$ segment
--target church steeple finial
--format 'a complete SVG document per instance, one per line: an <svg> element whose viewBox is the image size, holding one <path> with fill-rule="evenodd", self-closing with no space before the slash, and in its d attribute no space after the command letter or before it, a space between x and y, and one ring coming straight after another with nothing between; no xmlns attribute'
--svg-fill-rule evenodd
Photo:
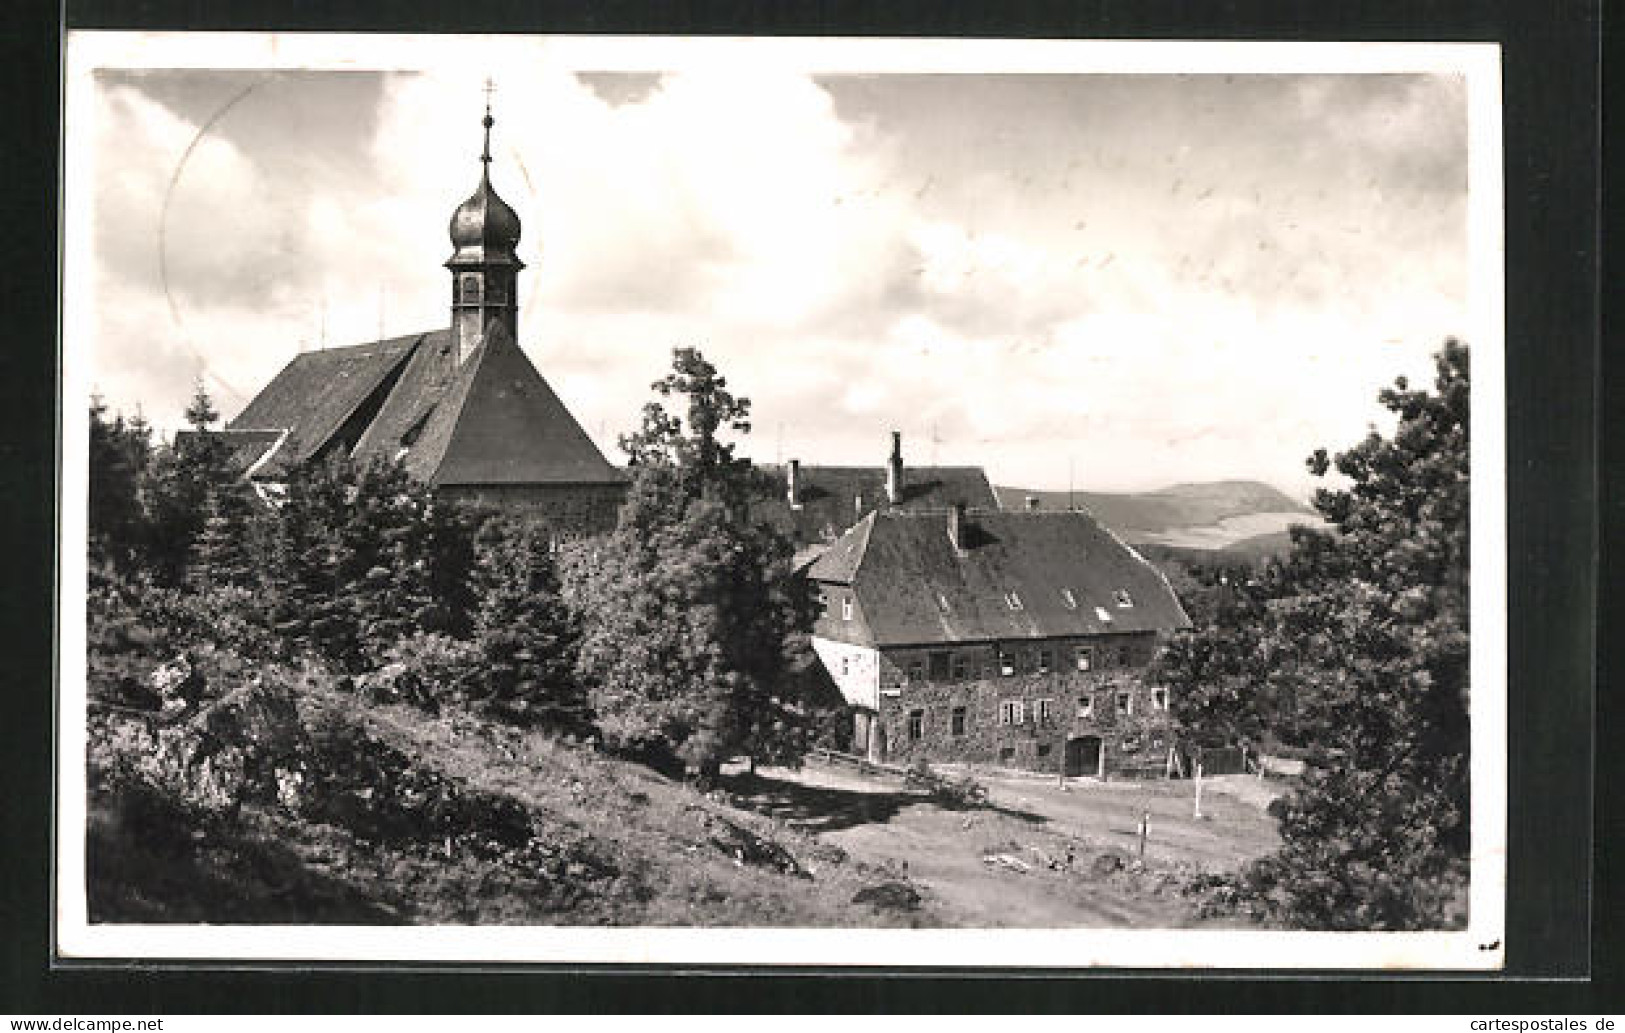
<svg viewBox="0 0 1625 1033"><path fill-rule="evenodd" d="M482 122L484 129L484 144L481 157L482 164L488 169L491 160L490 149L490 135L494 120L492 115L491 98L495 88L492 80L488 76L483 87L486 96L485 113Z"/></svg>

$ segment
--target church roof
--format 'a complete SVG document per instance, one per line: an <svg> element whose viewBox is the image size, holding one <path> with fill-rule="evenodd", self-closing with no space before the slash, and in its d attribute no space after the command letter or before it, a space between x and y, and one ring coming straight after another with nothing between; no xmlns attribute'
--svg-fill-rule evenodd
<svg viewBox="0 0 1625 1033"><path fill-rule="evenodd" d="M379 458L401 462L412 476L431 485L620 484L626 476L607 462L498 319L491 321L482 344L459 366L449 329L422 333L362 346L310 353L297 357L230 424L232 431L289 431L266 474L277 475L317 454L330 442L354 441L349 453L359 459Z"/></svg>
<svg viewBox="0 0 1625 1033"><path fill-rule="evenodd" d="M424 358L414 357L368 432L358 444L357 454L395 454L415 477L433 485L566 484L624 483L625 475L607 462L498 319L489 323L483 342L449 378L438 372L452 365L439 360L438 348L423 348Z"/></svg>
<svg viewBox="0 0 1625 1033"><path fill-rule="evenodd" d="M1018 512L968 511L963 519L962 549L956 549L948 533L947 512L873 512L834 543L806 571L812 580L853 585L875 645L913 645L946 642L978 642L1167 630L1189 627L1189 620L1164 576L1091 516L1078 512Z"/></svg>
<svg viewBox="0 0 1625 1033"><path fill-rule="evenodd" d="M227 426L234 431L289 431L288 438L278 450L278 460L287 463L303 462L326 447L340 431L377 394L400 368L424 334L414 334L367 344L305 353L294 358Z"/></svg>

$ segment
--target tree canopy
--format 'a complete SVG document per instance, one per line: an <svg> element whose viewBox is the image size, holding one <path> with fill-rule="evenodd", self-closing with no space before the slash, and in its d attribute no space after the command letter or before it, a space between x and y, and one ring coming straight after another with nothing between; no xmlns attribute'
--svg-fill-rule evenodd
<svg viewBox="0 0 1625 1033"><path fill-rule="evenodd" d="M652 385L660 399L645 405L641 430L622 439L633 477L616 529L607 539L575 551L566 569L567 594L584 617L579 669L591 687L593 711L606 738L622 748L667 751L706 771L738 752L769 760L798 760L812 725L804 668L813 613L806 587L790 576L791 544L781 533L750 515L754 471L724 434L749 432L749 399L734 397L720 373L695 349L676 349L671 373ZM663 400L682 399L675 414Z"/></svg>
<svg viewBox="0 0 1625 1033"><path fill-rule="evenodd" d="M1433 390L1414 390L1402 377L1378 399L1398 420L1390 437L1375 431L1333 459L1320 449L1307 462L1318 477L1335 469L1347 484L1318 490L1314 501L1331 530L1295 529L1291 554L1225 594L1212 621L1174 640L1152 674L1174 689L1174 714L1187 734L1199 739L1253 742L1272 739L1308 749L1312 766L1302 786L1282 803L1282 850L1249 871L1246 885L1290 924L1329 928L1436 928L1464 921L1469 819L1468 767L1469 359L1467 346L1449 340L1438 355Z"/></svg>

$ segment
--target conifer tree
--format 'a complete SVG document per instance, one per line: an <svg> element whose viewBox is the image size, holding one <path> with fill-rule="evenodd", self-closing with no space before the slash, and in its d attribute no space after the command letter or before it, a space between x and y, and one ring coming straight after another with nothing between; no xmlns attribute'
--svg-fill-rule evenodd
<svg viewBox="0 0 1625 1033"><path fill-rule="evenodd" d="M812 714L793 669L804 652L813 614L805 586L789 578L790 543L778 531L750 516L753 470L724 434L748 432L750 402L731 394L723 377L696 349L676 349L671 373L652 386L661 399L681 400L682 408L674 415L658 400L645 407L640 431L622 440L634 476L614 534L574 556L566 569L567 595L583 617L580 671L587 680L598 725L610 742L627 749L669 751L710 775L727 757L743 752L769 760L798 760Z"/></svg>
<svg viewBox="0 0 1625 1033"><path fill-rule="evenodd" d="M93 557L124 566L132 564L146 536L146 521L139 488L151 459L150 430L139 417L127 423L121 414L108 421L106 405L97 397L90 406L88 529Z"/></svg>
<svg viewBox="0 0 1625 1033"><path fill-rule="evenodd" d="M1188 732L1250 736L1269 733L1309 747L1313 770L1282 805L1282 850L1251 868L1245 885L1283 922L1316 928L1411 929L1457 926L1464 921L1469 820L1468 769L1469 360L1467 347L1450 340L1437 357L1434 390L1413 390L1403 377L1378 397L1398 419L1390 438L1375 432L1331 460L1322 449L1309 459L1310 471L1324 476L1334 465L1348 486L1317 491L1315 504L1333 528L1328 532L1295 528L1293 551L1209 625L1195 630L1164 652L1153 675L1173 687L1176 716Z"/></svg>
<svg viewBox="0 0 1625 1033"><path fill-rule="evenodd" d="M579 635L575 619L560 597L558 574L546 530L533 525L492 518L481 528L479 538L479 598L474 639L482 657L478 681L481 707L495 718L519 724L540 725L571 733L585 733L591 726L587 695L576 669Z"/></svg>
<svg viewBox="0 0 1625 1033"><path fill-rule="evenodd" d="M191 431L177 436L174 441L157 450L143 483L149 521L147 551L150 564L161 584L178 585L185 579L188 563L207 522L217 494L246 490L240 482L241 473L231 462L230 451L211 425L220 418L201 380L185 412ZM226 503L226 509L233 512L236 503Z"/></svg>

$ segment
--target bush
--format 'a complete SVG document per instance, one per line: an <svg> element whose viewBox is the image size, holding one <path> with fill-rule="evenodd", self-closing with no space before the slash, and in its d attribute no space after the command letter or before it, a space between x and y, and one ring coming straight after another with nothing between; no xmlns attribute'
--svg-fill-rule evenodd
<svg viewBox="0 0 1625 1033"><path fill-rule="evenodd" d="M355 678L356 687L368 698L379 703L406 703L437 715L446 706L466 699L471 685L479 676L480 653L476 646L438 633L417 633L394 642L385 652L382 666Z"/></svg>
<svg viewBox="0 0 1625 1033"><path fill-rule="evenodd" d="M927 791L935 803L950 809L964 809L983 806L987 803L987 788L968 774L956 779L951 779L934 770L925 760L918 760L905 774L905 786L910 789Z"/></svg>

